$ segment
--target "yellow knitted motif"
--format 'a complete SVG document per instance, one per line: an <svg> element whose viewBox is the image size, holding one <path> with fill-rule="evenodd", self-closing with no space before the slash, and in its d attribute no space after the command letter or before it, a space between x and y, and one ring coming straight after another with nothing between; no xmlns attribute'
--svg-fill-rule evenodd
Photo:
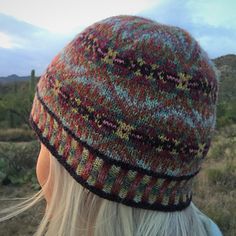
<svg viewBox="0 0 236 236"><path fill-rule="evenodd" d="M89 106L88 105L87 109L89 112L93 112L94 110L94 108Z"/></svg>
<svg viewBox="0 0 236 236"><path fill-rule="evenodd" d="M73 108L72 107L72 112L75 113L77 113L77 109Z"/></svg>
<svg viewBox="0 0 236 236"><path fill-rule="evenodd" d="M142 58L138 58L137 61L140 66L143 66L141 65L145 64L145 62Z"/></svg>
<svg viewBox="0 0 236 236"><path fill-rule="evenodd" d="M105 57L101 59L103 60L103 61L109 64L113 64L113 60L116 58L117 52L113 50L110 48L109 48L107 53Z"/></svg>
<svg viewBox="0 0 236 236"><path fill-rule="evenodd" d="M136 129L130 125L124 123L120 121L118 121L119 125L118 128L115 133L117 135L123 139L124 139L128 140L129 138L129 136L132 130Z"/></svg>
<svg viewBox="0 0 236 236"><path fill-rule="evenodd" d="M199 144L198 149L196 156L197 158L201 158L205 147L205 144Z"/></svg>
<svg viewBox="0 0 236 236"><path fill-rule="evenodd" d="M138 69L134 74L137 76L141 76L142 75L140 69Z"/></svg>
<svg viewBox="0 0 236 236"><path fill-rule="evenodd" d="M81 100L79 98L75 98L75 100L78 106L79 105L81 104Z"/></svg>
<svg viewBox="0 0 236 236"><path fill-rule="evenodd" d="M189 88L187 88L189 80L193 77L192 76L184 74L185 73L178 73L178 77L180 78L180 82L177 86L177 88L184 90L189 90Z"/></svg>
<svg viewBox="0 0 236 236"><path fill-rule="evenodd" d="M159 66L156 64L152 64L151 66L152 70L154 70L158 68Z"/></svg>
<svg viewBox="0 0 236 236"><path fill-rule="evenodd" d="M148 75L144 76L147 78L145 79L152 80L154 79L153 75L154 73L153 72L149 74L151 75L147 76Z"/></svg>

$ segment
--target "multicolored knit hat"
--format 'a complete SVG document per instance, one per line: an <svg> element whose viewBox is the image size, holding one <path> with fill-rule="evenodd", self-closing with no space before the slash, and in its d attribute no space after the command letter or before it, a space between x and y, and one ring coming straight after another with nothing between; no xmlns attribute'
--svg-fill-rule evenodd
<svg viewBox="0 0 236 236"><path fill-rule="evenodd" d="M164 211L179 211L185 209L191 203L193 177L197 175L209 148L216 121L216 106L218 95L218 76L214 65L205 52L188 32L178 27L160 24L152 20L136 16L121 15L107 18L91 25L80 33L55 57L39 80L29 120L32 127L36 132L40 140L57 159L77 182L98 196L134 207Z"/></svg>

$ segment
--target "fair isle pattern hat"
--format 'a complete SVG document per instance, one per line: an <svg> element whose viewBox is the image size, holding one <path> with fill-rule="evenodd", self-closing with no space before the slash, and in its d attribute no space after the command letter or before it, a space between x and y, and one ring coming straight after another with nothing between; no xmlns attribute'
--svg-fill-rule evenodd
<svg viewBox="0 0 236 236"><path fill-rule="evenodd" d="M218 76L214 65L205 52L188 32L178 27L160 24L152 20L137 16L121 15L107 18L93 24L82 31L55 57L39 80L29 121L32 127L36 132L40 140L49 150L77 182L95 194L103 198L125 204L129 206L160 211L179 211L185 209L191 203L193 177L197 175L209 148L216 121L216 106L218 94Z"/></svg>

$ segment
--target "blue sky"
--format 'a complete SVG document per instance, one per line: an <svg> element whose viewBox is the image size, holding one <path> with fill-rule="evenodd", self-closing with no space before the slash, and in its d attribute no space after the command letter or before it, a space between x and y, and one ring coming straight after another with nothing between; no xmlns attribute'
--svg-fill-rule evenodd
<svg viewBox="0 0 236 236"><path fill-rule="evenodd" d="M4 76L12 74L24 75L28 75L32 69L36 69L36 74L40 75L58 51L62 49L74 36L90 24L107 17L114 15L125 14L138 15L147 17L161 23L178 26L183 28L190 32L199 42L201 46L205 49L211 58L215 58L227 54L236 54L236 0L131 0L124 0L114 1L103 0L97 1L93 0L42 0L38 1L32 0L0 0L0 76Z"/></svg>

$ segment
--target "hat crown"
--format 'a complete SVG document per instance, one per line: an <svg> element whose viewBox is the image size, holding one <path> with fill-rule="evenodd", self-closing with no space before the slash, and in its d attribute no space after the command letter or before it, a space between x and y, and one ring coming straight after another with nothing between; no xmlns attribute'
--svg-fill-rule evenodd
<svg viewBox="0 0 236 236"><path fill-rule="evenodd" d="M189 202L191 189L191 178L199 172L201 164L209 149L213 130L215 126L216 106L218 91L218 80L214 66L207 54L193 37L186 31L178 27L161 24L142 17L121 15L107 18L88 27L75 37L53 60L40 80L37 87L37 97L46 109L64 128L59 144L53 147L58 150L62 146L62 155L67 142L67 136L70 135L86 147L94 155L98 155L107 167L100 166L101 170L112 169L111 177L108 172L103 184L114 181L113 185L116 186L115 174L124 175L124 180L126 184L126 195L117 198L127 198L129 202L141 201L140 197L128 193L128 186L134 189L137 185L143 183L139 190L147 188L148 183L154 178L157 185L162 186L162 190L168 197L168 202L163 196L154 204L170 205ZM171 192L179 188L179 194L177 198L173 197L176 193L169 199ZM99 187L95 183L95 189L105 193ZM112 196L117 195L113 186ZM90 163L89 154L85 160ZM81 173L76 172L81 178ZM141 204L150 204L150 198L148 203Z"/></svg>

